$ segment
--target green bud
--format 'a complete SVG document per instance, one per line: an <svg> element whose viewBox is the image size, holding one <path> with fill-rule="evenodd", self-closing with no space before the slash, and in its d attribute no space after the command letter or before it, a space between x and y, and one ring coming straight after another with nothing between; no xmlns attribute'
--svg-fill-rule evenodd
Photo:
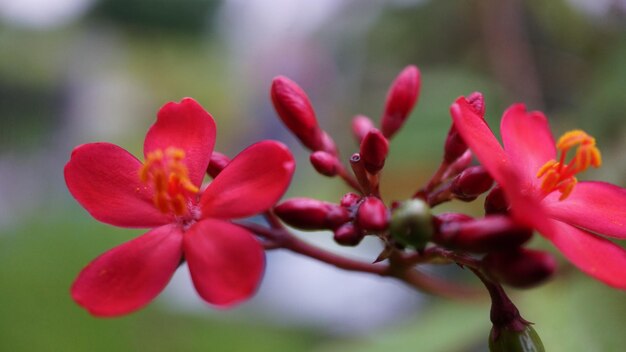
<svg viewBox="0 0 626 352"><path fill-rule="evenodd" d="M489 348L490 352L546 352L540 338L534 329L531 325L526 325L524 329L520 331L516 331L507 328L499 329L497 335L492 328L489 338Z"/></svg>
<svg viewBox="0 0 626 352"><path fill-rule="evenodd" d="M412 199L402 203L392 211L391 220L389 229L392 236L395 240L404 245L413 247L417 249L423 249L427 242L432 238L434 230L432 220L432 215L429 207L423 200L417 199Z"/></svg>

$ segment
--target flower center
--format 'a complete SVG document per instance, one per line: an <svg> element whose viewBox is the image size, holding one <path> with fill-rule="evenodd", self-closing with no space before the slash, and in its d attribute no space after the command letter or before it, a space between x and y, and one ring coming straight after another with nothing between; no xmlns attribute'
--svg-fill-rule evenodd
<svg viewBox="0 0 626 352"><path fill-rule="evenodd" d="M561 193L559 200L561 201L567 198L571 193L577 182L575 175L586 170L591 166L595 168L600 167L602 163L600 151L596 146L596 142L594 138L581 130L574 130L566 133L559 138L556 147L561 152L559 161L554 160L550 160L540 168L537 174L538 178L542 179L541 188L545 195L557 190ZM573 157L569 163L565 163L567 152L575 148Z"/></svg>
<svg viewBox="0 0 626 352"><path fill-rule="evenodd" d="M163 213L173 213L179 216L184 216L189 212L188 199L199 192L199 189L190 181L187 166L182 162L185 156L185 152L179 148L169 147L165 150L157 149L147 154L145 163L141 167L139 171L139 175L142 182L146 184L150 183L154 186L155 194L153 200L156 207Z"/></svg>

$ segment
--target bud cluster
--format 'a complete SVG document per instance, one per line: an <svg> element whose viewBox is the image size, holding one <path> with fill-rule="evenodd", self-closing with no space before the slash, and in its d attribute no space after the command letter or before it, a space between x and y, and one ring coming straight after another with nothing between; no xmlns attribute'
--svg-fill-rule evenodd
<svg viewBox="0 0 626 352"><path fill-rule="evenodd" d="M320 175L341 178L358 193L346 193L337 204L309 198L291 198L274 208L275 214L290 226L303 230L331 230L338 245L357 246L366 235L373 235L381 239L384 248L376 262L388 259L392 267L414 260L418 263L427 261L429 251L445 251L449 257L466 259L456 262L463 266L468 265L484 282L493 296L492 319L495 331L491 338L492 350L500 350L514 339L533 339L536 335L528 323L521 318L500 287L500 283L520 288L527 288L539 284L552 275L557 263L549 253L524 247L533 235L533 231L510 215L505 193L483 166L473 164L473 155L453 122L443 143L443 156L439 167L427 183L406 200L385 203L380 192L380 184L385 164L390 152L390 139L401 130L418 99L421 84L419 70L414 66L408 66L395 78L389 89L379 126L369 117L359 114L352 119L351 130L358 147L344 164L330 136L320 128L311 103L303 90L295 83L284 77L276 77L272 85L271 95L274 106L283 123L310 152L310 163ZM483 195L485 215L477 218L461 213L436 213L433 209L445 202L456 200L467 202L474 201ZM464 98L469 110L480 119L484 119L485 105L482 94L475 92ZM513 323L500 321L499 312L508 310L514 311L518 319Z"/></svg>

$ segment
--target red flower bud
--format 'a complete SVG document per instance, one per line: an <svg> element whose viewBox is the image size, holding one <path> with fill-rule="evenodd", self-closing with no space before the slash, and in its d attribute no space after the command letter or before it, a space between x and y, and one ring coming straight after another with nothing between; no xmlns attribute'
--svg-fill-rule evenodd
<svg viewBox="0 0 626 352"><path fill-rule="evenodd" d="M472 152L468 149L457 159L450 164L447 169L442 178L443 179L447 179L453 177L457 175L468 167L472 162L473 156Z"/></svg>
<svg viewBox="0 0 626 352"><path fill-rule="evenodd" d="M336 176L338 172L338 162L336 156L324 151L316 151L310 155L310 161L313 166L317 172L323 175L331 177Z"/></svg>
<svg viewBox="0 0 626 352"><path fill-rule="evenodd" d="M485 107L484 98L481 92L473 92L465 98L466 100L470 105L473 109L475 113L484 118L485 112Z"/></svg>
<svg viewBox="0 0 626 352"><path fill-rule="evenodd" d="M207 170L207 173L213 178L215 178L226 166L230 162L230 158L223 154L218 152L213 151L210 160Z"/></svg>
<svg viewBox="0 0 626 352"><path fill-rule="evenodd" d="M374 129L369 131L362 141L360 148L360 155L366 169L369 173L374 174L378 173L383 168L389 149L389 142L380 131Z"/></svg>
<svg viewBox="0 0 626 352"><path fill-rule="evenodd" d="M362 115L358 115L353 118L352 123L352 131L355 137L359 144L360 144L369 131L375 128L373 123L369 117Z"/></svg>
<svg viewBox="0 0 626 352"><path fill-rule="evenodd" d="M320 139L321 141L320 146L321 147L315 150L322 150L334 155L338 155L336 145L334 141L326 132L322 130Z"/></svg>
<svg viewBox="0 0 626 352"><path fill-rule="evenodd" d="M488 214L507 214L508 212L509 205L504 193L503 189L497 184L489 193L485 199L484 205L485 213Z"/></svg>
<svg viewBox="0 0 626 352"><path fill-rule="evenodd" d="M456 213L448 212L437 215L433 217L435 223L437 227L437 231L439 232L440 227L448 223L458 222L462 222L471 221L475 219L470 216L462 213Z"/></svg>
<svg viewBox="0 0 626 352"><path fill-rule="evenodd" d="M340 205L345 208L350 208L356 205L360 201L362 197L361 196L351 192L345 194L342 198L340 202Z"/></svg>
<svg viewBox="0 0 626 352"><path fill-rule="evenodd" d="M444 146L444 161L449 164L452 163L464 154L468 149L467 143L465 143L455 127L453 123L449 130Z"/></svg>
<svg viewBox="0 0 626 352"><path fill-rule="evenodd" d="M409 115L418 98L420 87L420 72L416 66L410 65L405 68L396 78L393 82L388 92L386 102L385 108L381 123L381 128L385 137L390 138L400 129Z"/></svg>
<svg viewBox="0 0 626 352"><path fill-rule="evenodd" d="M474 166L466 169L454 179L451 188L451 190L456 197L461 200L471 201L491 188L493 184L493 179L483 166Z"/></svg>
<svg viewBox="0 0 626 352"><path fill-rule="evenodd" d="M275 213L281 220L294 227L305 230L313 230L332 229L336 228L350 220L349 214L347 210L337 205L330 203L308 198L292 198L275 207Z"/></svg>
<svg viewBox="0 0 626 352"><path fill-rule="evenodd" d="M305 92L294 82L287 78L282 76L278 76L273 80L271 88L271 98L276 111L283 122L290 131L300 140L303 145L312 150L323 150L322 131L319 127L313 108Z"/></svg>
<svg viewBox="0 0 626 352"><path fill-rule="evenodd" d="M496 251L518 247L530 239L532 235L532 230L521 226L515 223L510 217L501 215L495 215L470 221L462 221L442 223L439 227L439 232L435 234L434 241L442 245L453 248L457 248L477 253Z"/></svg>
<svg viewBox="0 0 626 352"><path fill-rule="evenodd" d="M364 237L364 232L357 228L351 223L346 223L334 231L334 239L338 244L346 246L356 246L361 242Z"/></svg>
<svg viewBox="0 0 626 352"><path fill-rule="evenodd" d="M552 255L546 252L523 248L519 248L509 251L488 253L482 260L483 268L498 280L513 287L522 288L529 288L538 285L547 279L555 272L557 265L556 261Z"/></svg>
<svg viewBox="0 0 626 352"><path fill-rule="evenodd" d="M390 214L384 203L379 198L373 197L366 197L359 207L356 217L356 223L359 228L370 231L383 231L387 229L389 222Z"/></svg>

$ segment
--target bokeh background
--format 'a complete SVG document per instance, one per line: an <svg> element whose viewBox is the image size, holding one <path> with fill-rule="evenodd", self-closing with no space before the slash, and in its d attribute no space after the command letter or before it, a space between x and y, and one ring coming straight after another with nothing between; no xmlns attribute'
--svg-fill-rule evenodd
<svg viewBox="0 0 626 352"><path fill-rule="evenodd" d="M445 301L415 292L392 280L342 272L311 260L279 251L268 252L268 271L257 297L233 310L219 311L204 304L196 295L185 269L181 268L164 293L148 307L128 317L96 320L73 303L68 290L79 270L100 253L141 233L97 223L71 198L64 185L62 170L74 146L93 141L111 141L140 156L144 134L162 103L191 95L215 116L218 127L217 150L232 156L254 141L271 137L289 144L299 160L297 174L287 196L313 196L335 202L347 190L341 182L316 175L308 163L306 153L278 122L268 98L271 78L281 73L299 82L310 95L322 126L334 136L346 156L356 148L349 132L350 117L360 112L379 120L389 83L406 64L418 64L423 75L420 101L403 131L393 140L382 188L387 200L408 198L438 165L449 122L448 107L456 97L480 90L486 95L488 121L496 125L504 107L516 101L547 112L556 135L579 127L596 136L604 157L604 168L586 174L626 187L626 0L387 0L0 0L0 351L434 351L471 352L485 351L490 326L486 304ZM622 351L626 343L626 296L580 274L563 261L558 278L535 290L510 292L525 318L534 321L548 351ZM305 233L302 238L371 261L380 247L374 240L351 250L334 246L329 233ZM454 203L443 207L479 214L480 206ZM463 271L450 269L442 274L466 279ZM538 237L532 246L551 248Z"/></svg>

